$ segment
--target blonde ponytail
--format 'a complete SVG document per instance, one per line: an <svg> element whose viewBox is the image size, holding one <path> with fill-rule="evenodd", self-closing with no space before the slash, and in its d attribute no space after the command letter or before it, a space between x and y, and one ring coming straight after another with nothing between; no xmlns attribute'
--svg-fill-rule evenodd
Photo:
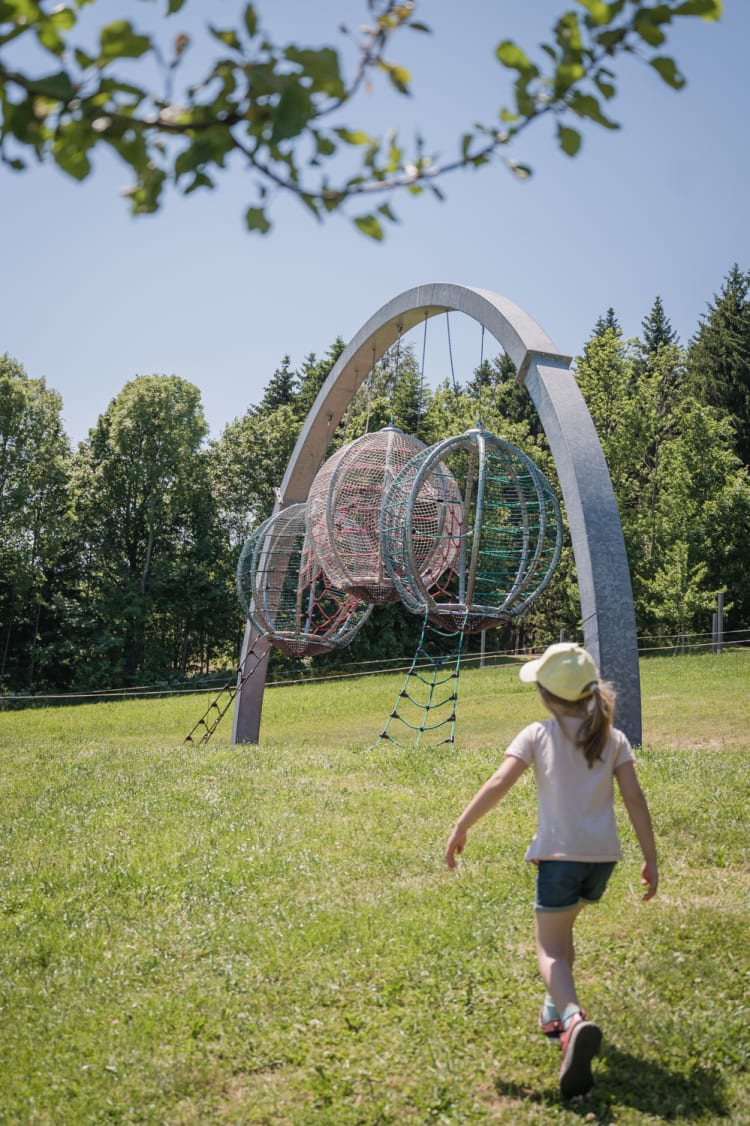
<svg viewBox="0 0 750 1126"><path fill-rule="evenodd" d="M601 760L603 751L609 737L613 721L616 698L615 690L609 682L599 681L591 685L591 696L586 698L586 703L591 702L578 734L577 744L581 747L590 768L597 761Z"/></svg>

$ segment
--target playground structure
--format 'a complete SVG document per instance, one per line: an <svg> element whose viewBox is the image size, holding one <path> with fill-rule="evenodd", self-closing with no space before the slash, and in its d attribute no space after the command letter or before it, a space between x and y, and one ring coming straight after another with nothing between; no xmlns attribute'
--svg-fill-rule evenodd
<svg viewBox="0 0 750 1126"><path fill-rule="evenodd" d="M279 489L276 511L305 502L331 437L355 393L379 358L412 327L442 312L457 311L470 316L490 331L517 367L519 382L526 388L538 412L554 458L569 524L579 585L584 641L604 676L614 682L619 692L618 722L633 743L641 742L641 715L636 633L630 577L619 515L607 467L593 423L569 367L570 358L559 353L552 341L526 312L499 294L460 285L438 283L409 290L387 303L359 331L337 361L311 409ZM245 635L234 702L233 742L257 742L270 643L250 620ZM250 657L251 672L245 671Z"/></svg>
<svg viewBox="0 0 750 1126"><path fill-rule="evenodd" d="M307 504L294 504L267 519L245 543L237 568L238 593L252 625L272 646L299 658L347 645L376 603L386 604L398 600L422 619L421 637L403 687L380 737L403 746L390 730L401 724L409 744L420 745L426 732L440 743L454 743L459 677L465 634L501 626L522 615L548 582L560 553L562 531L559 504L550 484L532 460L519 449L478 427L427 448L392 425L345 445L325 462L312 484Z"/></svg>

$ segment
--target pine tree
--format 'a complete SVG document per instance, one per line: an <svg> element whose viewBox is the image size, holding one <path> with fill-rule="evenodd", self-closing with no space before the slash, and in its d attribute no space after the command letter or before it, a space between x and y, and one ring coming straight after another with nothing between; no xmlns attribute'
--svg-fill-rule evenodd
<svg viewBox="0 0 750 1126"><path fill-rule="evenodd" d="M666 416L674 405L673 400L685 385L684 353L679 347L678 337L666 315L661 298L657 295L648 316L642 320L642 338L640 342L640 354L634 357L632 390L635 390L639 382L648 381L658 388L658 412L661 417Z"/></svg>
<svg viewBox="0 0 750 1126"><path fill-rule="evenodd" d="M602 337L609 330L613 331L616 336L622 337L622 329L617 319L613 308L611 306L604 317L599 317L595 324L593 332L593 337Z"/></svg>
<svg viewBox="0 0 750 1126"><path fill-rule="evenodd" d="M263 413L270 412L281 406L287 406L293 403L298 392L298 378L290 366L290 358L287 354L282 360L281 364L275 371L264 391L263 397L258 408Z"/></svg>
<svg viewBox="0 0 750 1126"><path fill-rule="evenodd" d="M657 295L649 314L642 322L643 335L642 339L643 349L646 355L658 353L660 346L678 344L678 337L665 313L661 297Z"/></svg>
<svg viewBox="0 0 750 1126"><path fill-rule="evenodd" d="M735 452L745 465L750 465L750 273L743 272L736 263L727 276L722 290L714 299L696 334L690 342L688 354L688 374L692 392L701 403L716 407L730 415L735 429Z"/></svg>

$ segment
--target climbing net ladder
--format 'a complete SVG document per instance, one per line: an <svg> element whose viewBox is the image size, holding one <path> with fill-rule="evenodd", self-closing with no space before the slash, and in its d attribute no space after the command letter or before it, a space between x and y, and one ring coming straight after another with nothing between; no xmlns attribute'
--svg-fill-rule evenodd
<svg viewBox="0 0 750 1126"><path fill-rule="evenodd" d="M443 745L453 746L456 720L460 666L465 634L464 630L444 632L431 624L425 614L420 640L395 705L375 746L382 741L388 741L399 747L420 746L424 735L449 727L448 736L431 743L428 750ZM439 655L429 651L427 638L429 634L452 640L453 644L449 653ZM392 725L400 725L401 739L396 738L391 732ZM407 732L416 732L416 737L407 741Z"/></svg>
<svg viewBox="0 0 750 1126"><path fill-rule="evenodd" d="M267 650L264 646L262 651L256 649L255 641L248 650L242 662L235 671L233 679L227 682L212 700L203 714L183 741L203 746L207 744L224 716L232 704L239 688L250 678L266 656ZM197 735L202 731L199 739Z"/></svg>

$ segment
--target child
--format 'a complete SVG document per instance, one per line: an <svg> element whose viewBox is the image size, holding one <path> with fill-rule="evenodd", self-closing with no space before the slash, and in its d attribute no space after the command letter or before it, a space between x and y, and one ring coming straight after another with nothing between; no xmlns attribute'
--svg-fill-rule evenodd
<svg viewBox="0 0 750 1126"><path fill-rule="evenodd" d="M542 701L553 718L529 725L516 736L507 749L502 764L475 795L457 821L446 848L447 865L453 869L466 844L468 830L500 801L530 764L537 779L538 827L524 858L537 865L535 909L537 961L547 992L539 1021L542 1032L559 1040L562 1051L560 1087L564 1099L588 1092L593 1083L591 1061L600 1049L601 1031L579 1006L572 970L574 959L573 926L583 906L600 900L617 860L622 856L615 823L613 775L617 783L643 854L642 883L647 886L644 901L654 897L658 883L656 850L649 808L636 776L633 751L625 735L612 726L615 698L612 687L599 679L597 667L587 651L575 643L552 644L541 657L521 666L520 680L536 684Z"/></svg>

